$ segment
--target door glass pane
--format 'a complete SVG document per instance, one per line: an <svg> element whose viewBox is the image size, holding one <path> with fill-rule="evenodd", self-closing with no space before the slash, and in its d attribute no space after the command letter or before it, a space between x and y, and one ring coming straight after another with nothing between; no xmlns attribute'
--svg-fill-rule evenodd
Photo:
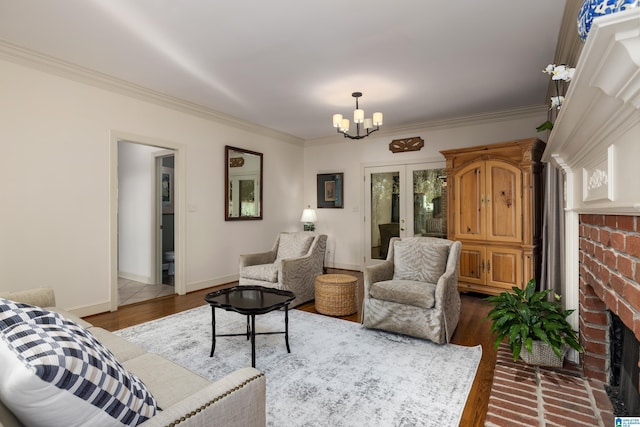
<svg viewBox="0 0 640 427"><path fill-rule="evenodd" d="M371 180L371 259L386 259L390 238L399 236L400 204L400 175L398 171L393 172L371 173Z"/></svg>
<svg viewBox="0 0 640 427"><path fill-rule="evenodd" d="M429 169L425 170L413 170L413 218L414 222L413 227L414 235L419 236L426 236L443 238L447 238L446 174L445 169Z"/></svg>

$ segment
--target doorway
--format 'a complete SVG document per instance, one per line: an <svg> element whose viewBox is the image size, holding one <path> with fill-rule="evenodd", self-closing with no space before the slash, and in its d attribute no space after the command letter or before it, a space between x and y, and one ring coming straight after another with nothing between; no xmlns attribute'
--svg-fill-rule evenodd
<svg viewBox="0 0 640 427"><path fill-rule="evenodd" d="M446 175L442 162L429 163L407 164L370 167L365 167L365 238L364 259L365 265L371 265L386 259L391 237L425 236L443 238L447 238Z"/></svg>
<svg viewBox="0 0 640 427"><path fill-rule="evenodd" d="M110 155L111 160L110 283L110 305L113 312L118 306L173 293L185 294L184 275L181 263L184 229L183 217L184 205L180 193L184 190L182 145L157 141L139 137L112 133ZM129 282L128 294L136 293L136 300L120 298L119 286L124 280ZM163 281L170 286L162 285Z"/></svg>

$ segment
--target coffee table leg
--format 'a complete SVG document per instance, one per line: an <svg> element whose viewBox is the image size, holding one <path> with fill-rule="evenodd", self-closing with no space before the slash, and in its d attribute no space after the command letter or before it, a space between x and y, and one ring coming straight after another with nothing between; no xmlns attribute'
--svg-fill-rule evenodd
<svg viewBox="0 0 640 427"><path fill-rule="evenodd" d="M246 326L247 331L246 336L247 340L249 340L251 335L250 318L249 314L248 316L247 314L247 328Z"/></svg>
<svg viewBox="0 0 640 427"><path fill-rule="evenodd" d="M289 353L291 353L289 345L288 334L288 305L286 305L285 308L285 339L287 351Z"/></svg>
<svg viewBox="0 0 640 427"><path fill-rule="evenodd" d="M255 362L255 316L253 313L251 316L251 342L252 362L252 366L254 369L256 365Z"/></svg>
<svg viewBox="0 0 640 427"><path fill-rule="evenodd" d="M210 355L210 357L212 357L214 353L216 341L215 326L215 307L211 306L212 312L212 345Z"/></svg>

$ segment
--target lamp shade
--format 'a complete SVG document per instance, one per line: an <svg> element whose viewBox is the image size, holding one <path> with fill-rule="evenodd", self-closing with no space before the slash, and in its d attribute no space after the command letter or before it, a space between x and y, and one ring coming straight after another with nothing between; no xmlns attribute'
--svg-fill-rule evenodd
<svg viewBox="0 0 640 427"><path fill-rule="evenodd" d="M383 114L380 112L375 112L373 115L373 124L377 126L382 125L383 121Z"/></svg>
<svg viewBox="0 0 640 427"><path fill-rule="evenodd" d="M333 126L339 128L342 124L343 117L342 114L334 114L333 117Z"/></svg>
<svg viewBox="0 0 640 427"><path fill-rule="evenodd" d="M301 217L300 222L307 223L313 223L317 221L317 218L315 210L310 208L305 208L307 209L304 209Z"/></svg>

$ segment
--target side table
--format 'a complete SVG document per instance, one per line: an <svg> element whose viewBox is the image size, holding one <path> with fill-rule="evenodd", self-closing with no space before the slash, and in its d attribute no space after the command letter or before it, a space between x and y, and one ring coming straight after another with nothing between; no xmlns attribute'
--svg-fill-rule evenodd
<svg viewBox="0 0 640 427"><path fill-rule="evenodd" d="M316 277L315 282L315 308L319 313L334 316L344 316L353 314L357 312L357 297L356 293L358 280L357 277L345 274L324 274Z"/></svg>

